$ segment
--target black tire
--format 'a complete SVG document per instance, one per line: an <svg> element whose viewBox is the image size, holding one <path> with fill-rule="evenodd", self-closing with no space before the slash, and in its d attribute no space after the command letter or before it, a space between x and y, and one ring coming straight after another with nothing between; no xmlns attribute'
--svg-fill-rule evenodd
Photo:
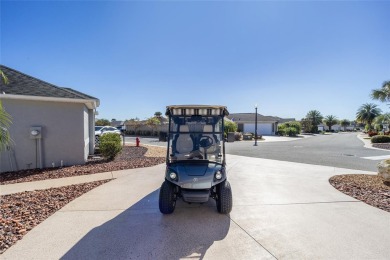
<svg viewBox="0 0 390 260"><path fill-rule="evenodd" d="M165 214L169 214L173 213L174 210L176 205L176 198L175 189L174 185L169 182L165 180L162 185L160 189L159 198L159 208L161 213Z"/></svg>
<svg viewBox="0 0 390 260"><path fill-rule="evenodd" d="M230 184L226 179L225 181L217 185L217 196L216 200L217 208L218 212L222 214L228 214L231 212L233 204L232 197L232 193Z"/></svg>

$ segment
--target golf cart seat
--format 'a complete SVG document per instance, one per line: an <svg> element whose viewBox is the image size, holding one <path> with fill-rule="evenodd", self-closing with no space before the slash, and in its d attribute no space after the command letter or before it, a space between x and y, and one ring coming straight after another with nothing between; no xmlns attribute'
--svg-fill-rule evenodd
<svg viewBox="0 0 390 260"><path fill-rule="evenodd" d="M185 132L189 132L189 128L187 125L184 125L180 126L180 131L181 133L176 135L175 150L175 157L178 159L183 159L188 158L188 157L190 153L193 149L194 145L193 146L193 141L190 134L182 133Z"/></svg>

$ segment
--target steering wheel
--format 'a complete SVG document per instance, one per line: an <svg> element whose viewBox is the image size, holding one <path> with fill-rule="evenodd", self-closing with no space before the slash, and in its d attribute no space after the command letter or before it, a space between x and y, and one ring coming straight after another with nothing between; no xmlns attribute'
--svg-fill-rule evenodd
<svg viewBox="0 0 390 260"><path fill-rule="evenodd" d="M200 140L199 141L199 146L206 149L211 147L214 143L213 137L212 139L210 136L201 136Z"/></svg>

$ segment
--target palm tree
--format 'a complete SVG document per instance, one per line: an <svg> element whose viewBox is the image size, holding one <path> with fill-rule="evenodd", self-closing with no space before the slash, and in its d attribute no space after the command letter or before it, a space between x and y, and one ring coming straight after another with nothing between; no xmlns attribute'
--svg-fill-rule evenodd
<svg viewBox="0 0 390 260"><path fill-rule="evenodd" d="M344 129L345 132L346 127L350 125L350 121L346 119L342 119L341 121L340 119L340 124Z"/></svg>
<svg viewBox="0 0 390 260"><path fill-rule="evenodd" d="M4 84L8 84L9 82L7 77L1 69L0 71L0 75L4 83Z"/></svg>
<svg viewBox="0 0 390 260"><path fill-rule="evenodd" d="M323 117L321 113L319 111L315 110L312 110L307 113L306 118L311 124L312 126L311 132L314 133L314 132L318 132L318 126L322 121Z"/></svg>
<svg viewBox="0 0 390 260"><path fill-rule="evenodd" d="M328 127L330 132L332 129L331 127L336 124L338 123L337 117L332 115L329 115L327 116L323 119L324 125L325 123Z"/></svg>
<svg viewBox="0 0 390 260"><path fill-rule="evenodd" d="M371 95L372 99L376 100L380 100L382 102L390 102L390 81L384 81L381 88L380 89L376 89L372 90L372 91Z"/></svg>
<svg viewBox="0 0 390 260"><path fill-rule="evenodd" d="M11 140L8 129L11 123L11 117L4 109L0 99L0 152L4 150L9 144ZM0 69L0 75L2 80L4 84L8 84L9 83L8 79L4 73Z"/></svg>
<svg viewBox="0 0 390 260"><path fill-rule="evenodd" d="M377 105L370 103L365 103L359 108L356 114L356 119L361 122L364 123L368 124L369 128L371 128L371 125L374 119L379 115L380 115L381 111L377 106Z"/></svg>

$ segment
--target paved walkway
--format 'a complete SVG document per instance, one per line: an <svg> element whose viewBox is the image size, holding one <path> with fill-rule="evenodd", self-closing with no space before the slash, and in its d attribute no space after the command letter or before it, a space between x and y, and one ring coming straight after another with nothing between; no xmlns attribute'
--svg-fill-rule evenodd
<svg viewBox="0 0 390 260"><path fill-rule="evenodd" d="M2 259L184 259L372 259L387 259L390 254L390 214L345 195L332 187L328 181L329 177L338 174L364 173L371 174L376 173L338 168L228 155L228 173L233 192L234 207L230 215L218 215L213 199L204 204L187 204L179 201L173 215L162 215L158 209L158 198L159 188L163 180L165 167L163 164L154 167L122 171L115 180L100 186L87 193L68 204L32 230L21 240L2 255Z"/></svg>

